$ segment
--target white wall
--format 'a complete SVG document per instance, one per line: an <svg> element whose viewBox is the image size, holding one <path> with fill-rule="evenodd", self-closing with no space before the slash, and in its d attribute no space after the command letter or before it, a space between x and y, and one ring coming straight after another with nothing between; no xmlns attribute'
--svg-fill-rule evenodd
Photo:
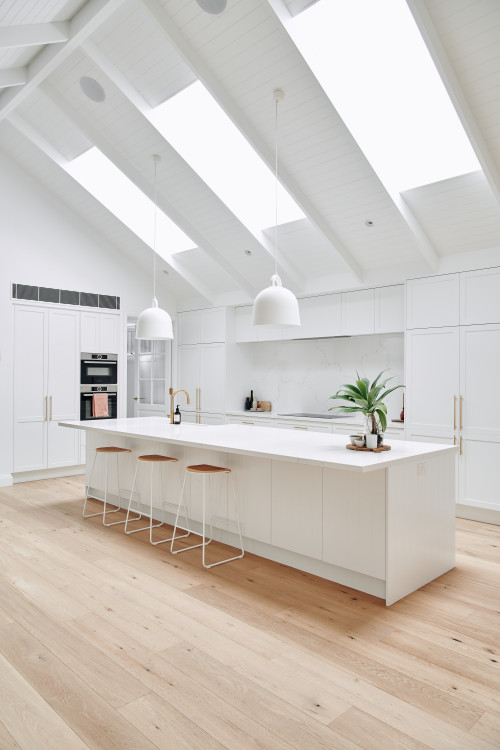
<svg viewBox="0 0 500 750"><path fill-rule="evenodd" d="M242 409L245 397L252 387L257 400L271 400L273 412L281 413L292 412L305 412L324 413L337 402L329 400L342 384L355 382L357 370L361 377L367 377L371 380L383 369L389 370L386 376L395 378L386 386L404 384L404 334L391 334L310 340L240 344L246 353L246 368L239 370L242 374L239 390L241 395L240 401L235 397L229 408ZM387 398L388 418L399 418L402 407L403 389L399 389Z"/></svg>
<svg viewBox="0 0 500 750"><path fill-rule="evenodd" d="M22 170L17 164L0 153L0 252L1 256L0 277L0 394L0 485L6 483L10 477L12 465L13 319L11 297L11 284L16 283L114 295L120 296L124 325L128 314L136 314L151 304L152 280L147 267L144 271L108 243L80 218ZM171 312L175 311L175 301L158 291L159 304Z"/></svg>

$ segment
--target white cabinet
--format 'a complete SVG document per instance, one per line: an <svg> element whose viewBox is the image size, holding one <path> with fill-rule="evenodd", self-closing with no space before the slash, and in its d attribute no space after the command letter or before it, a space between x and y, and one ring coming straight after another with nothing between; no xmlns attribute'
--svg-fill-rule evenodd
<svg viewBox="0 0 500 750"><path fill-rule="evenodd" d="M452 443L459 445L458 502L464 505L500 511L500 491L498 485L498 467L500 463L500 409L491 398L489 391L495 385L495 374L500 366L500 324L416 330L407 332L405 418L408 439L427 442Z"/></svg>
<svg viewBox="0 0 500 750"><path fill-rule="evenodd" d="M14 473L79 464L79 441L77 432L59 427L58 420L71 420L79 418L79 312L65 309L51 309L34 306L15 306L14 394Z"/></svg>
<svg viewBox="0 0 500 750"><path fill-rule="evenodd" d="M239 343L256 342L258 339L258 326L253 326L252 324L253 306L249 305L235 307L235 342Z"/></svg>
<svg viewBox="0 0 500 750"><path fill-rule="evenodd" d="M322 559L323 525L322 468L302 464L294 465L286 462L272 461L272 544L316 559Z"/></svg>
<svg viewBox="0 0 500 750"><path fill-rule="evenodd" d="M225 344L216 344L178 346L178 384L188 392L190 397L190 404L182 407L182 412L200 412L225 413L225 374L226 370L225 355Z"/></svg>
<svg viewBox="0 0 500 750"><path fill-rule="evenodd" d="M211 343L218 342L222 343L226 341L226 311L224 307L206 309L181 312L178 315L178 340L180 345L190 345L204 343Z"/></svg>
<svg viewBox="0 0 500 750"><path fill-rule="evenodd" d="M405 293L404 284L375 288L374 311L375 316L374 325L374 329L375 333L382 333L403 332L405 329Z"/></svg>
<svg viewBox="0 0 500 750"><path fill-rule="evenodd" d="M290 339L330 337L341 335L341 294L327 294L298 299L301 322L300 327L288 327L283 330L283 339Z"/></svg>
<svg viewBox="0 0 500 750"><path fill-rule="evenodd" d="M460 325L500 323L500 268L492 268L460 273Z"/></svg>
<svg viewBox="0 0 500 750"><path fill-rule="evenodd" d="M500 369L500 324L460 327L460 392L461 400L458 411L460 434L459 489L459 502L465 505L491 509L500 511L500 484L498 480L500 463L500 402L490 393L496 386Z"/></svg>
<svg viewBox="0 0 500 750"><path fill-rule="evenodd" d="M426 278L414 279L407 282L406 298L407 302L406 323L407 329L434 327L444 327L455 326L459 324L460 310L459 304L460 294L460 274L450 274Z"/></svg>
<svg viewBox="0 0 500 750"><path fill-rule="evenodd" d="M101 312L89 311L81 311L80 316L80 351L96 353L112 353L117 354L120 350L120 313Z"/></svg>
<svg viewBox="0 0 500 750"><path fill-rule="evenodd" d="M347 335L372 334L375 332L374 315L374 288L347 292L341 294L342 317L341 320L341 335Z"/></svg>
<svg viewBox="0 0 500 750"><path fill-rule="evenodd" d="M277 428L316 432L324 432L328 433L332 432L332 428L330 422L326 420L324 421L302 420L298 419L296 420L288 419L286 420L276 420L275 425Z"/></svg>
<svg viewBox="0 0 500 750"><path fill-rule="evenodd" d="M226 418L226 423L231 424L238 424L250 426L255 426L274 427L276 421L272 418L258 416L254 416L250 411L248 416L243 416L228 415Z"/></svg>
<svg viewBox="0 0 500 750"><path fill-rule="evenodd" d="M460 391L459 376L459 362L460 336L458 327L409 330L406 336L405 361L405 422L408 440L425 441L429 438L438 438L440 442L453 442L457 420L458 399Z"/></svg>

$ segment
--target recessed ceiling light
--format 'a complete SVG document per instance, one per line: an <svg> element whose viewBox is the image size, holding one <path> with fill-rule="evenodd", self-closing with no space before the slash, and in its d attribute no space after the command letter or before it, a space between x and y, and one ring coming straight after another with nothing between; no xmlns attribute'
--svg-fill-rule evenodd
<svg viewBox="0 0 500 750"><path fill-rule="evenodd" d="M243 252L248 256L251 256L252 255L252 251L248 249Z"/></svg>
<svg viewBox="0 0 500 750"><path fill-rule="evenodd" d="M99 82L93 78L87 76L83 76L80 80L80 86L84 94L90 99L95 102L103 102L105 99L105 90Z"/></svg>
<svg viewBox="0 0 500 750"><path fill-rule="evenodd" d="M201 7L201 9L209 13L214 15L222 13L225 9L227 4L227 0L196 0L197 4Z"/></svg>
<svg viewBox="0 0 500 750"><path fill-rule="evenodd" d="M366 219L365 224L367 227L372 227L374 224L373 220L367 220Z"/></svg>

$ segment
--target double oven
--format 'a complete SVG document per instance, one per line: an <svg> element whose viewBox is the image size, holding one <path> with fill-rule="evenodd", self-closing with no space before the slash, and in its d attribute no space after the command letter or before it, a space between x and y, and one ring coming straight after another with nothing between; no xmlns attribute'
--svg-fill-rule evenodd
<svg viewBox="0 0 500 750"><path fill-rule="evenodd" d="M81 353L80 366L80 420L107 419L117 418L117 383L118 359L116 354L86 353Z"/></svg>

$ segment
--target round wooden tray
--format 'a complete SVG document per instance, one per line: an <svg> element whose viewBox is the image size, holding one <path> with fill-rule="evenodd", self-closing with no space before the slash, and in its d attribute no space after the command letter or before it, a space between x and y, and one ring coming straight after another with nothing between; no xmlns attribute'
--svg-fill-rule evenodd
<svg viewBox="0 0 500 750"><path fill-rule="evenodd" d="M391 450L391 445L383 445L373 449L365 447L360 447L350 444L345 447L350 450L361 451L369 451L377 453L382 453L380 452Z"/></svg>

